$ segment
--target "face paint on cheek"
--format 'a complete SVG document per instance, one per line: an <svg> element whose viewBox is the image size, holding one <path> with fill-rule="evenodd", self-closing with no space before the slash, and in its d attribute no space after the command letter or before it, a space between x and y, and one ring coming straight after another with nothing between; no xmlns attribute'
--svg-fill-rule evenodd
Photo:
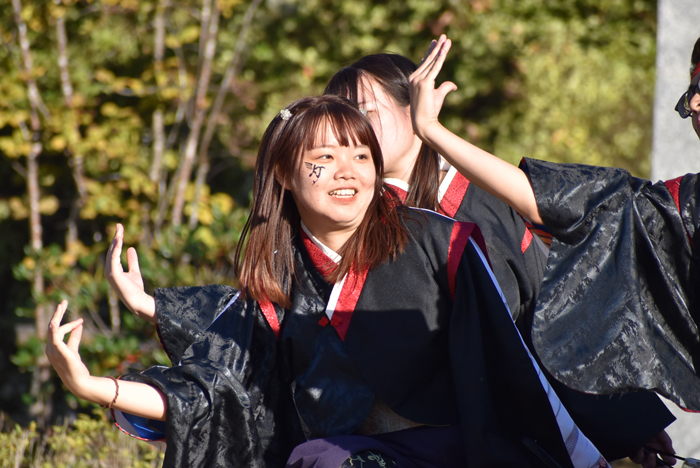
<svg viewBox="0 0 700 468"><path fill-rule="evenodd" d="M307 162L305 162L305 167L310 170L309 177L313 179L311 183L315 185L316 183L320 178L322 170L325 169L325 166L318 166L314 164Z"/></svg>

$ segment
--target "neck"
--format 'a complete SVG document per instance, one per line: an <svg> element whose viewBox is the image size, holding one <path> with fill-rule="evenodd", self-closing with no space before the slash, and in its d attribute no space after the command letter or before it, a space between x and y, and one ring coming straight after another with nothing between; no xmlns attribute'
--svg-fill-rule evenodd
<svg viewBox="0 0 700 468"><path fill-rule="evenodd" d="M329 249L336 253L342 248L356 230L356 228L335 230L319 230L309 226L302 221L302 226L306 229L307 233L314 237L319 242Z"/></svg>
<svg viewBox="0 0 700 468"><path fill-rule="evenodd" d="M409 151L408 151L396 161L392 165L392 167L385 167L384 177L398 179L404 181L405 183L409 183L414 167L419 155L422 142L416 135L414 135L412 144Z"/></svg>

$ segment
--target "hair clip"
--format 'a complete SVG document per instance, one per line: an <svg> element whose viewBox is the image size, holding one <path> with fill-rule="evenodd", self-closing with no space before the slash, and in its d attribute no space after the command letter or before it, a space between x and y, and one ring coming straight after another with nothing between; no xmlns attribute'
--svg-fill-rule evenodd
<svg viewBox="0 0 700 468"><path fill-rule="evenodd" d="M291 113L288 109L284 108L279 113L282 120L287 121L291 118L292 114Z"/></svg>
<svg viewBox="0 0 700 468"><path fill-rule="evenodd" d="M368 111L367 110L367 109L363 107L359 107L359 111L365 116L367 116Z"/></svg>

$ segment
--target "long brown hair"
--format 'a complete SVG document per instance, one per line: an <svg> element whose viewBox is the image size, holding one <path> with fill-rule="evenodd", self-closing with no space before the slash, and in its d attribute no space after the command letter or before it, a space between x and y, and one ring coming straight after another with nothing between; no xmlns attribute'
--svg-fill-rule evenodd
<svg viewBox="0 0 700 468"><path fill-rule="evenodd" d="M325 277L329 282L335 282L353 268L360 270L377 266L402 251L408 237L397 211L400 203L394 197L393 193L382 189L383 161L380 147L370 123L360 112L356 105L339 96L305 97L293 103L273 119L264 133L256 161L252 208L236 252L235 268L244 294L257 300L268 300L289 308L291 286L296 275L292 239L300 232L300 216L291 192L285 189L280 181L290 180L301 163L302 152L311 149L328 125L341 146L352 144L369 146L375 168L376 176L374 196L360 225L338 253L342 256L341 264ZM247 237L247 245L242 256L242 247Z"/></svg>
<svg viewBox="0 0 700 468"><path fill-rule="evenodd" d="M324 90L324 94L344 96L357 104L359 86L366 86L366 80L373 80L380 85L387 94L400 106L406 108L410 105L410 99L408 77L417 67L411 60L400 55L383 53L368 55L350 65L339 70L331 79ZM440 159L438 153L423 142L409 181L410 187L405 203L410 206L435 210L439 208L438 196L439 182L439 167Z"/></svg>

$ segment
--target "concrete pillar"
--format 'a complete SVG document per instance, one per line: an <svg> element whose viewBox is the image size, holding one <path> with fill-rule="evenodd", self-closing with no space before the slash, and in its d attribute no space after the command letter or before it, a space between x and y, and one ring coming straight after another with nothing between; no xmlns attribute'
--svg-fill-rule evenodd
<svg viewBox="0 0 700 468"><path fill-rule="evenodd" d="M690 119L681 119L674 109L679 98L688 87L690 60L693 45L700 35L700 0L658 0L658 22L656 72L652 159L652 180L667 180L691 172L700 172L700 141L691 127Z"/></svg>

